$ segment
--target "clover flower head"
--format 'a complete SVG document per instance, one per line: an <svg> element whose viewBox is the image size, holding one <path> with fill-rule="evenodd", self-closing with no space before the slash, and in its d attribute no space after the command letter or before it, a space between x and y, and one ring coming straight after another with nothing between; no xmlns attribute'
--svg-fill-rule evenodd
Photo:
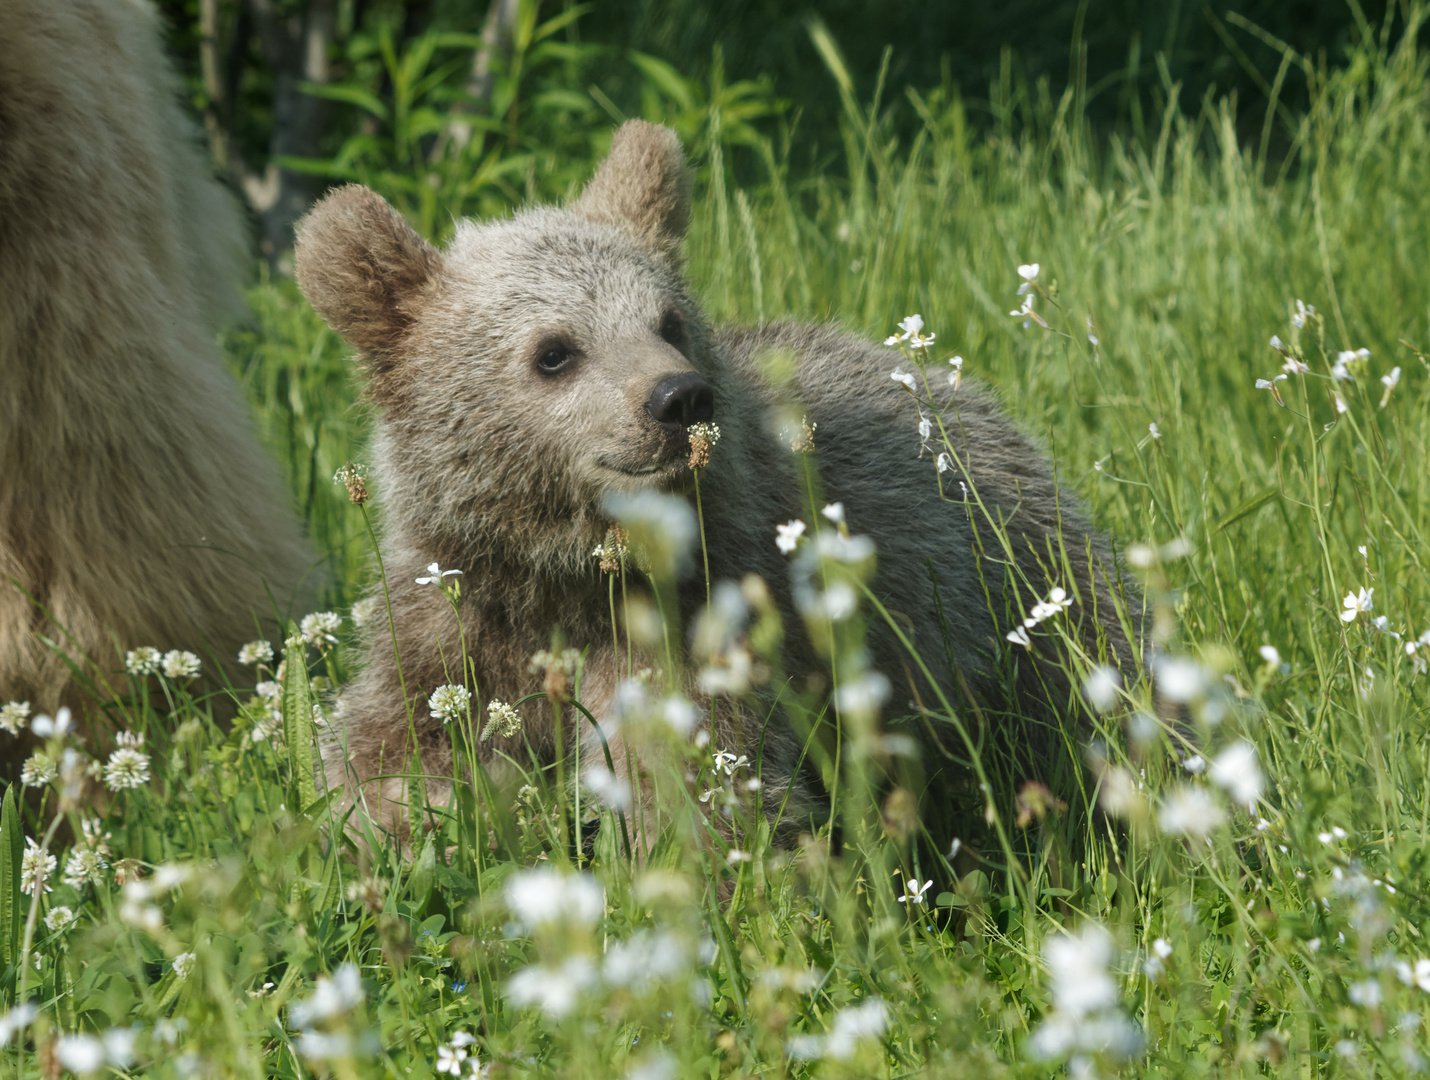
<svg viewBox="0 0 1430 1080"><path fill-rule="evenodd" d="M38 788L46 786L55 780L57 773L57 768L55 763L49 756L42 752L36 752L24 762L20 775L21 785L28 788Z"/></svg>
<svg viewBox="0 0 1430 1080"><path fill-rule="evenodd" d="M10 701L0 707L0 729L12 734L17 734L26 726L30 712L30 702Z"/></svg>
<svg viewBox="0 0 1430 1080"><path fill-rule="evenodd" d="M238 654L238 662L246 667L261 663L271 663L274 658L274 653L271 643L265 640L256 640L243 645Z"/></svg>
<svg viewBox="0 0 1430 1080"><path fill-rule="evenodd" d="M459 719L466 714L470 701L470 693L463 685L445 684L435 689L427 701L432 717L447 723Z"/></svg>
<svg viewBox="0 0 1430 1080"><path fill-rule="evenodd" d="M57 859L31 837L26 837L26 846L21 861L21 888L23 893L35 897L41 892L50 892L49 878L57 867Z"/></svg>
<svg viewBox="0 0 1430 1080"><path fill-rule="evenodd" d="M62 879L64 883L77 890L82 888L87 884L99 885L103 882L108 864L101 853L97 850L86 848L76 848L71 850L66 860L65 869Z"/></svg>
<svg viewBox="0 0 1430 1080"><path fill-rule="evenodd" d="M162 662L162 674L170 680L193 679L201 673L202 665L198 656L192 652L185 650L171 650L163 655Z"/></svg>
<svg viewBox="0 0 1430 1080"><path fill-rule="evenodd" d="M196 954L190 951L177 954L172 963L172 967L178 981L187 981L196 963Z"/></svg>
<svg viewBox="0 0 1430 1080"><path fill-rule="evenodd" d="M341 616L335 612L327 611L307 614L302 619L299 626L299 631L305 643L320 650L326 650L329 646L338 642L336 632L341 628Z"/></svg>
<svg viewBox="0 0 1430 1080"><path fill-rule="evenodd" d="M140 787L148 783L150 778L150 757L133 747L121 746L110 755L104 769L104 782L109 789L115 791Z"/></svg>
<svg viewBox="0 0 1430 1080"><path fill-rule="evenodd" d="M163 658L159 650L150 646L145 646L130 650L126 653L125 666L127 672L137 677L142 677L158 673L161 667Z"/></svg>
<svg viewBox="0 0 1430 1080"><path fill-rule="evenodd" d="M47 914L44 920L46 928L53 933L60 933L67 929L75 923L77 917L71 908L67 906L58 906L51 909Z"/></svg>
<svg viewBox="0 0 1430 1080"><path fill-rule="evenodd" d="M381 599L376 596L369 596L357 601L352 605L350 614L353 625L358 628L362 628L369 624L377 613L381 604Z"/></svg>

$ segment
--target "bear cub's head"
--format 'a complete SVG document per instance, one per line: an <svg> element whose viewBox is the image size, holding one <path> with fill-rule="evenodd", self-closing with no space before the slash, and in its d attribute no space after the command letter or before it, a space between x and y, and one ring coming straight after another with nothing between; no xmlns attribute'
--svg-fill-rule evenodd
<svg viewBox="0 0 1430 1080"><path fill-rule="evenodd" d="M690 180L678 139L668 129L633 120L618 130L609 156L572 206L533 208L500 222L461 222L448 249L439 252L416 234L387 202L367 188L351 184L329 194L299 225L296 252L297 283L319 314L357 349L379 408L384 470L414 499L442 509L448 525L470 535L522 516L518 503L537 501L548 521L553 513L586 516L610 491L682 487L688 478L689 427L714 417L720 381L709 348L709 328L683 285L679 251L690 216Z"/></svg>

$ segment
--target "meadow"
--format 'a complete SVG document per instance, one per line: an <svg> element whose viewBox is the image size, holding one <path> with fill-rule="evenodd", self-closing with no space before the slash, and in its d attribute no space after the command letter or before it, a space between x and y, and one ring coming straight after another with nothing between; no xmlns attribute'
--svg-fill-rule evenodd
<svg viewBox="0 0 1430 1080"><path fill-rule="evenodd" d="M995 84L977 117L950 85L892 100L850 78L834 42L814 33L843 107L842 140L821 169L798 167L799 130L722 140L750 97L684 86L653 65L650 119L682 104L686 138L699 143L699 200L687 252L694 289L713 321L830 320L879 340L916 312L933 344L889 346L889 366L942 382L953 356L1043 443L1143 587L1156 680L1119 681L1074 649L1054 613L1005 654L1031 649L1067 665L1084 691L1066 703L1063 759L1040 789L973 716L940 706L967 762L971 812L918 819L876 774L872 747L906 720L891 702L880 722L848 729L849 752L821 764L837 791L830 825L783 852L747 808L752 765L676 735L678 807L648 851L627 852L617 793L569 787L529 763L520 789L465 794L410 848L368 831L361 846L332 829L333 801L312 782L313 736L356 660L354 619L384 619L369 524L381 535L382 491L358 508L333 475L366 455L367 418L344 346L279 277L251 289L252 322L228 334L228 352L327 562L330 618L296 611L290 638L251 649L252 681L229 688L230 727L190 687L194 658L134 652L130 684L96 692L96 709L124 740L93 768L60 723L7 706L0 723L50 732L46 755L26 769L34 800L7 795L0 818L0 1071L17 1076L619 1076L639 1080L693 1076L1400 1076L1430 1067L1430 680L1430 445L1430 66L1411 32L1393 46L1374 32L1333 62L1284 53L1266 102L1184 101L1167 75L1161 112L1095 132L1080 84L1056 99L1041 85ZM967 508L932 447L927 481ZM396 198L422 179L355 173ZM1304 113L1278 107L1287 79L1307 89ZM445 231L441 206L407 208L435 236ZM868 595L850 633L881 615Z"/></svg>

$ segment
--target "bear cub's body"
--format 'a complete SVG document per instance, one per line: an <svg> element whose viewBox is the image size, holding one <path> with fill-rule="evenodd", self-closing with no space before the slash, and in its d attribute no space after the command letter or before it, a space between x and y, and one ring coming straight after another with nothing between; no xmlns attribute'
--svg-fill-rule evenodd
<svg viewBox="0 0 1430 1080"><path fill-rule="evenodd" d="M890 375L899 355L831 328L783 325L751 330L711 329L684 286L678 252L689 216L688 178L678 142L668 130L633 120L618 131L611 154L573 207L528 209L508 221L462 225L448 249L439 253L417 237L381 198L361 187L340 188L316 208L299 229L298 282L317 310L359 350L380 415L374 453L385 519L385 544L398 646L427 776L453 775L444 724L429 715L425 696L459 672L457 619L434 587L413 580L429 563L460 570L462 623L482 700L513 701L541 686L527 665L559 626L569 644L586 651L580 700L599 719L607 718L626 661L613 642L608 586L592 555L612 523L602 508L614 492L689 491L689 426L713 418L722 434L700 479L711 581L761 575L787 615L787 671L802 678L817 667L790 601L788 558L776 548L776 524L811 517L802 462L771 417L776 405L794 399L812 424L825 499L842 501L851 532L871 535L878 548L874 591L919 647L952 701L999 702L994 659L1009 647L1002 634L1053 584L1077 594L1082 640L1125 663L1131 653L1113 610L1119 580L1106 546L1056 488L1049 462L982 394L966 385L955 391L961 456L984 504L1005 521L1018 575L989 529L975 542L975 512L940 495L931 454L920 454L917 404ZM328 778L389 824L399 825L406 795L398 773L410 729L386 627L373 638L365 668L342 698L341 726L324 756ZM875 628L871 659L893 685L892 715L934 697L893 635ZM762 745L768 809L793 781L799 741L775 722ZM524 706L524 737L549 761L557 746L545 701ZM762 373L762 357L773 350L796 358L794 384L775 391ZM715 745L754 757L759 723L714 731ZM1024 663L1021 683L1043 703L1061 673ZM683 615L705 603L705 578L698 568L680 586ZM484 753L520 752L520 739L482 743ZM936 610L930 571L937 575L947 635ZM803 795L787 819L798 828Z"/></svg>

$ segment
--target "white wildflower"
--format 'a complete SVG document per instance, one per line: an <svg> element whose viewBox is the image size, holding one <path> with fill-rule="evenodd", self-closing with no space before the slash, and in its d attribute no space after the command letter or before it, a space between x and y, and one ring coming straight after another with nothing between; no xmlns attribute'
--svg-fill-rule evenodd
<svg viewBox="0 0 1430 1080"><path fill-rule="evenodd" d="M436 688L429 697L428 704L432 717L447 723L460 719L467 714L470 701L470 693L464 686L453 684L446 684Z"/></svg>
<svg viewBox="0 0 1430 1080"><path fill-rule="evenodd" d="M1151 438L1155 441L1161 440L1162 435L1155 421L1149 424L1149 433Z"/></svg>
<svg viewBox="0 0 1430 1080"><path fill-rule="evenodd" d="M1120 676L1116 669L1105 665L1096 665L1089 673L1083 683L1083 691L1088 700L1098 712L1106 712L1117 703L1120 684Z"/></svg>
<svg viewBox="0 0 1430 1080"><path fill-rule="evenodd" d="M1263 660L1269 665L1273 667L1278 667L1281 662L1281 656L1275 646L1267 644L1260 647L1258 651Z"/></svg>
<svg viewBox="0 0 1430 1080"><path fill-rule="evenodd" d="M201 672L202 666L199 657L195 654L186 650L171 650L162 657L162 672L165 677L174 680L196 678Z"/></svg>
<svg viewBox="0 0 1430 1080"><path fill-rule="evenodd" d="M353 963L344 963L330 976L321 976L317 979L312 997L295 1002L291 1007L289 1015L291 1024L298 1029L308 1029L318 1023L352 1011L362 1003L364 996L359 969Z"/></svg>
<svg viewBox="0 0 1430 1080"><path fill-rule="evenodd" d="M1392 392L1400 380L1401 374L1401 367L1395 366L1390 372L1382 376L1380 381L1385 385L1385 390L1378 406L1384 408L1388 403Z"/></svg>
<svg viewBox="0 0 1430 1080"><path fill-rule="evenodd" d="M160 669L163 658L158 649L148 646L130 650L126 653L125 664L126 670L129 674L140 677L156 674Z"/></svg>
<svg viewBox="0 0 1430 1080"><path fill-rule="evenodd" d="M97 1072L105 1063L105 1049L102 1040L91 1035L81 1033L61 1036L53 1044L53 1053L56 1061L64 1068L82 1077Z"/></svg>
<svg viewBox="0 0 1430 1080"><path fill-rule="evenodd" d="M841 682L836 692L836 705L840 712L855 714L871 714L877 710L889 696L890 685L886 677L877 672L867 672Z"/></svg>
<svg viewBox="0 0 1430 1080"><path fill-rule="evenodd" d="M85 848L73 848L68 854L62 879L64 883L78 890L89 884L99 885L103 882L108 864L101 853L97 850Z"/></svg>
<svg viewBox="0 0 1430 1080"><path fill-rule="evenodd" d="M30 712L30 702L9 701L0 707L0 729L12 734L16 734L26 726Z"/></svg>
<svg viewBox="0 0 1430 1080"><path fill-rule="evenodd" d="M55 780L57 773L57 768L55 763L49 756L42 752L36 752L23 763L19 779L24 787L37 788L46 786Z"/></svg>
<svg viewBox="0 0 1430 1080"><path fill-rule="evenodd" d="M1367 589L1362 586L1358 592L1354 591L1348 592L1342 601L1343 611L1339 614L1342 621L1348 623L1353 622L1359 615L1373 610L1373 598L1374 588Z"/></svg>
<svg viewBox="0 0 1430 1080"><path fill-rule="evenodd" d="M1054 1007L1078 1018L1118 1004L1117 984L1106 969L1113 958L1114 944L1111 935L1096 923L1088 923L1079 934L1061 933L1052 938L1045 944L1044 955L1051 978Z"/></svg>
<svg viewBox="0 0 1430 1080"><path fill-rule="evenodd" d="M613 810L623 811L631 809L633 800L630 784L603 766L588 770L583 777L585 784L602 802Z"/></svg>
<svg viewBox="0 0 1430 1080"><path fill-rule="evenodd" d="M1252 805L1260 798L1264 785L1264 779L1259 764L1257 752L1251 742L1239 741L1225 748L1211 764L1208 775L1211 780L1229 793L1234 802L1243 805Z"/></svg>
<svg viewBox="0 0 1430 1080"><path fill-rule="evenodd" d="M351 608L350 614L354 627L361 628L367 626L378 612L382 602L381 598L377 596L369 596L355 602Z"/></svg>
<svg viewBox="0 0 1430 1080"><path fill-rule="evenodd" d="M1203 788L1183 785L1175 789L1164 799L1159 813L1158 822L1163 831L1171 835L1183 835L1196 839L1203 838L1225 821L1225 812Z"/></svg>
<svg viewBox="0 0 1430 1080"><path fill-rule="evenodd" d="M1190 658L1164 655L1157 658L1154 665L1155 683L1158 693L1167 700L1179 703L1188 703L1200 697L1205 691L1209 681L1208 674L1200 663Z"/></svg>
<svg viewBox="0 0 1430 1080"><path fill-rule="evenodd" d="M461 570L452 570L442 571L438 563L434 562L427 565L427 575L415 578L417 584L426 585L431 584L442 585L445 578L462 574Z"/></svg>
<svg viewBox="0 0 1430 1080"><path fill-rule="evenodd" d="M799 519L795 519L785 524L777 525L777 547L783 554L788 554L794 551L799 539L806 529L805 523Z"/></svg>
<svg viewBox="0 0 1430 1080"><path fill-rule="evenodd" d="M315 648L323 650L338 642L337 633L341 626L341 616L335 612L327 611L310 613L304 616L300 622L299 631L305 643Z"/></svg>
<svg viewBox="0 0 1430 1080"><path fill-rule="evenodd" d="M904 894L898 897L898 902L903 903L924 905L925 901L925 895L932 885L932 880L927 880L921 886L916 879L906 878Z"/></svg>
<svg viewBox="0 0 1430 1080"><path fill-rule="evenodd" d="M172 962L172 967L176 977L180 981L187 981L196 963L196 954L192 952L185 952L177 955Z"/></svg>
<svg viewBox="0 0 1430 1080"><path fill-rule="evenodd" d="M605 909L604 891L595 878L584 874L567 874L548 867L519 871L506 884L505 895L508 908L515 917L527 925L538 929L564 923L592 927L603 917Z"/></svg>
<svg viewBox="0 0 1430 1080"><path fill-rule="evenodd" d="M915 377L909 373L903 372L901 368L896 367L890 375L891 379L902 384L911 392L916 390L917 386Z"/></svg>
<svg viewBox="0 0 1430 1080"><path fill-rule="evenodd" d="M842 502L836 502L826 505L821 511L821 515L836 525L845 523L845 510Z"/></svg>
<svg viewBox="0 0 1430 1080"><path fill-rule="evenodd" d="M887 1007L880 998L868 998L859 1005L843 1008L834 1014L828 1035L802 1035L791 1039L789 1045L790 1055L796 1058L810 1059L823 1057L843 1061L852 1057L860 1041L877 1037L886 1029L888 1022Z"/></svg>
<svg viewBox="0 0 1430 1080"><path fill-rule="evenodd" d="M68 734L73 729L72 711L66 706L60 708L53 717L42 714L35 717L31 723L31 729L36 735L46 738L60 738Z"/></svg>
<svg viewBox="0 0 1430 1080"><path fill-rule="evenodd" d="M952 368L948 375L948 383L951 388L956 391L959 389L963 375L964 359L960 356L955 355L947 360Z"/></svg>
<svg viewBox="0 0 1430 1080"><path fill-rule="evenodd" d="M274 653L271 643L265 640L255 640L242 646L238 654L238 662L243 665L250 666L260 663L271 663L274 658Z"/></svg>
<svg viewBox="0 0 1430 1080"><path fill-rule="evenodd" d="M597 971L591 960L583 956L572 956L563 961L559 967L536 965L518 971L507 984L507 998L517 1007L537 1007L548 1016L557 1019L563 1018L574 1009L582 992L597 981Z"/></svg>
<svg viewBox="0 0 1430 1080"><path fill-rule="evenodd" d="M41 892L50 892L49 878L57 867L57 859L34 841L32 837L26 837L26 846L21 859L21 892L31 896L36 896Z"/></svg>
<svg viewBox="0 0 1430 1080"><path fill-rule="evenodd" d="M1205 759L1200 755L1193 755L1182 761L1182 766L1185 771L1194 775L1199 775L1205 771L1206 767Z"/></svg>
<svg viewBox="0 0 1430 1080"><path fill-rule="evenodd" d="M121 746L110 755L104 769L104 782L109 789L115 791L140 787L148 783L150 778L150 760L149 756L132 747Z"/></svg>
<svg viewBox="0 0 1430 1080"><path fill-rule="evenodd" d="M47 914L44 920L46 928L53 933L62 933L70 927L77 921L77 917L71 908L67 906L55 906Z"/></svg>

